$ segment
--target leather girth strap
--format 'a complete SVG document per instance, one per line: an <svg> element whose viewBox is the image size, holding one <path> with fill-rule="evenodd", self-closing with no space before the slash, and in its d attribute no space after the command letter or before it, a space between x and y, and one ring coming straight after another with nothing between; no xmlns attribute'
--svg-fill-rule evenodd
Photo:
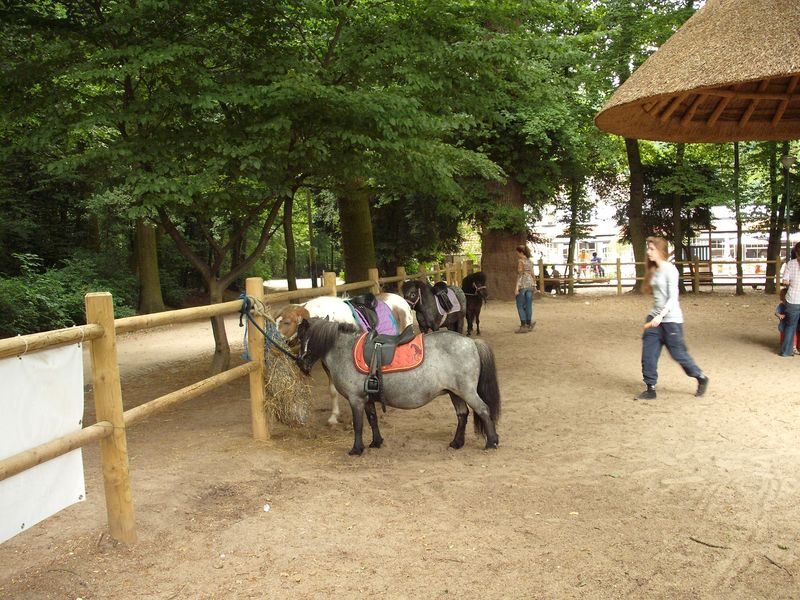
<svg viewBox="0 0 800 600"><path fill-rule="evenodd" d="M363 336L356 345L355 355L361 345L363 349L363 361L369 364L369 372L365 381L364 388L370 402L380 401L384 413L386 410L383 383L383 367L392 363L398 346L411 342L415 337L413 328L410 324L404 331L397 335L378 334L374 329ZM358 357L354 356L358 365Z"/></svg>

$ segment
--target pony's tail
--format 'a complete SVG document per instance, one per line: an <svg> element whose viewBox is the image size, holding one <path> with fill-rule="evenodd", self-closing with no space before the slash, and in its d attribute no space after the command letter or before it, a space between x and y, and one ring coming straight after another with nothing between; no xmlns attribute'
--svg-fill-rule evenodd
<svg viewBox="0 0 800 600"><path fill-rule="evenodd" d="M491 347L484 340L474 339L473 341L477 348L480 360L480 371L477 391L480 398L485 402L489 409L491 419L496 426L499 420L501 412L501 401L496 369L494 356ZM481 419L474 415L473 418L475 432L480 434L485 435L483 423Z"/></svg>

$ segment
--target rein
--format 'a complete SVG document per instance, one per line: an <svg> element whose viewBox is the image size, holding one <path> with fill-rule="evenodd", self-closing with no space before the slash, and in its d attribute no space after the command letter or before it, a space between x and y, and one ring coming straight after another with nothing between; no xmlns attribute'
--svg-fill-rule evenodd
<svg viewBox="0 0 800 600"><path fill-rule="evenodd" d="M487 286L481 286L473 285L474 289L474 293L469 293L465 292L463 293L467 296L476 296L480 295L478 291L487 289Z"/></svg>
<svg viewBox="0 0 800 600"><path fill-rule="evenodd" d="M248 348L248 336L247 331L250 323L264 336L266 342L277 349L295 362L299 358L281 346L278 341L269 334L266 330L261 328L251 314L254 305L252 299L244 293L240 297L243 302L240 310L239 327L245 327L244 340L244 358L251 361ZM243 324L243 317L247 317L247 321Z"/></svg>

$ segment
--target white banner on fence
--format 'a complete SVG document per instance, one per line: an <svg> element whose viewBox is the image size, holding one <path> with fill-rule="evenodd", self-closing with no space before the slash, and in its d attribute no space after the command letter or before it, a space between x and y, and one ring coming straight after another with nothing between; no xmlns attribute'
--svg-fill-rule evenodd
<svg viewBox="0 0 800 600"><path fill-rule="evenodd" d="M81 346L73 345L41 351L17 357L0 359L0 460L80 429L83 416L83 371ZM85 489L81 449L76 449L66 454L22 472L0 482L0 543L85 497Z"/></svg>

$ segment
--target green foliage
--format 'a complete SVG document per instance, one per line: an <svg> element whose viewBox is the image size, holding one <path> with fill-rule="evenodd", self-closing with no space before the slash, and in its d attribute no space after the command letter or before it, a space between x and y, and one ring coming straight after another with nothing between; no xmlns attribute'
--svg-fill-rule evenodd
<svg viewBox="0 0 800 600"><path fill-rule="evenodd" d="M709 161L710 156L696 147L685 155L682 165L676 164L674 144L650 144L644 146L643 163L645 201L643 207L643 215L646 235L657 235L673 241L673 212L676 195L680 198L681 214L684 224L684 239L699 229L707 229L710 225L711 215L710 206L723 204L730 196L730 190L725 177L725 172L716 160ZM623 230L623 239L630 240L624 205L617 210L617 219Z"/></svg>
<svg viewBox="0 0 800 600"><path fill-rule="evenodd" d="M459 226L462 213L457 204L441 201L437 203L432 198L420 196L384 196L374 203L372 211L372 218L378 266L380 273L394 273L398 266L407 264L412 257L420 261L438 260L444 253L457 253L461 242Z"/></svg>
<svg viewBox="0 0 800 600"><path fill-rule="evenodd" d="M129 275L121 274L102 258L80 253L65 261L61 267L42 270L42 260L36 255L15 253L14 257L19 263L19 276L6 278L0 277L0 336L32 333L85 323L84 295L91 291L109 291L113 294L116 318L133 315L136 296L135 279Z"/></svg>

